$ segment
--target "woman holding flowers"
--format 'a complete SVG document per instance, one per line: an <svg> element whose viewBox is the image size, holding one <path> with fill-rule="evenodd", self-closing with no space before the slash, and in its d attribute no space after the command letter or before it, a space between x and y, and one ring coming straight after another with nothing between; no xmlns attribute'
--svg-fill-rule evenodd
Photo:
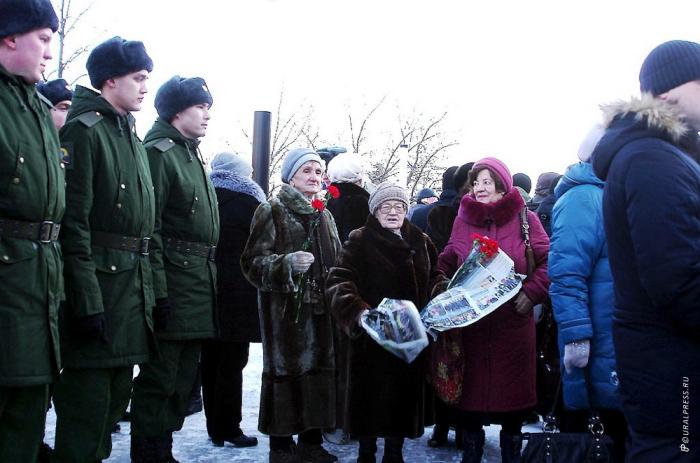
<svg viewBox="0 0 700 463"><path fill-rule="evenodd" d="M414 438L422 435L425 425L423 356L419 357L410 364L383 349L360 327L360 317L364 311L376 308L384 298L410 300L420 310L429 300L431 270L437 259L436 250L429 238L418 228L405 219L409 200L408 194L402 187L385 182L378 186L369 199L369 215L364 226L350 233L336 266L330 271L327 284L327 294L337 324L350 338L347 385L345 399L345 430L359 438L359 463L375 463L377 436L385 439L383 463L403 463L402 448L404 438Z"/></svg>
<svg viewBox="0 0 700 463"><path fill-rule="evenodd" d="M493 420L502 424L500 439L502 462L518 461L522 444L521 424L528 412L537 402L535 382L535 322L532 312L533 306L544 301L548 292L547 263L549 240L536 215L527 210L520 194L512 185L512 176L504 163L497 159L489 157L476 161L468 177L472 191L462 198L449 242L439 257L434 291L441 289L460 267L472 249L475 234L486 236L498 243L498 247L514 261L516 272L527 276L519 293L492 313L469 326L444 332L442 342L455 347L449 351L457 357L446 362L436 354L432 361L433 382L439 397L462 411L464 453L462 463L480 462L483 454L484 438L483 423ZM440 388L446 378L457 378L448 387ZM524 231L528 231L531 251L527 251L527 243ZM522 222L526 211L526 224Z"/></svg>
<svg viewBox="0 0 700 463"><path fill-rule="evenodd" d="M328 269L334 264L340 245L333 217L324 207L329 193L318 199L325 164L313 149L299 148L287 152L283 160L281 175L284 184L275 198L259 206L253 218L250 236L241 258L241 265L245 276L259 291L259 307L264 363L258 428L260 432L270 435L270 462L332 462L338 460L322 447L321 429L335 427L335 372L331 316L323 296L325 278ZM293 441L293 434L299 434L297 446Z"/></svg>

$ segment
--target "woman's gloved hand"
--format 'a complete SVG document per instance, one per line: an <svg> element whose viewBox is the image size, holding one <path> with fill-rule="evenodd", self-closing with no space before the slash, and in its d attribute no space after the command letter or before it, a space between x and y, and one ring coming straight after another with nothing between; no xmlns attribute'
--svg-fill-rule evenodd
<svg viewBox="0 0 700 463"><path fill-rule="evenodd" d="M522 315L526 315L530 314L534 306L533 302L528 298L524 291L520 291L517 295L514 301L516 311Z"/></svg>
<svg viewBox="0 0 700 463"><path fill-rule="evenodd" d="M313 254L303 251L299 251L288 254L286 257L295 273L302 273L306 272L313 263L315 259Z"/></svg>
<svg viewBox="0 0 700 463"><path fill-rule="evenodd" d="M585 368L588 363L590 352L590 340L588 339L572 342L565 345L565 348L563 360L565 368L567 373L571 373L574 368Z"/></svg>

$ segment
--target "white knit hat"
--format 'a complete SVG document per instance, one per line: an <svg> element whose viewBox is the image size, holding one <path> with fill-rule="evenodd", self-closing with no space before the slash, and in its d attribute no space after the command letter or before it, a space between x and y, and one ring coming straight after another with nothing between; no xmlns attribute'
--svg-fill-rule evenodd
<svg viewBox="0 0 700 463"><path fill-rule="evenodd" d="M583 162L590 162L590 158L596 146L605 133L605 130L601 124L597 123L590 129L579 146L578 153L578 158Z"/></svg>
<svg viewBox="0 0 700 463"><path fill-rule="evenodd" d="M364 179L364 169L359 155L355 153L341 153L336 156L328 163L327 174L331 182L336 183L355 183Z"/></svg>
<svg viewBox="0 0 700 463"><path fill-rule="evenodd" d="M212 171L228 171L243 177L248 177L252 174L253 169L250 163L237 153L221 152L213 158L210 164Z"/></svg>

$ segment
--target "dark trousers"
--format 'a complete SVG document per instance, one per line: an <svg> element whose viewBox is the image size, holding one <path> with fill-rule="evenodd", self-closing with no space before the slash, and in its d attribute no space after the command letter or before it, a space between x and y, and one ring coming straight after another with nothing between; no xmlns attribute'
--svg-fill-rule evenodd
<svg viewBox="0 0 700 463"><path fill-rule="evenodd" d="M491 413L485 414L480 412L462 411L458 411L459 418L459 422L463 425L464 431L472 433L481 431L486 419L501 423L503 432L508 434L515 435L520 434L523 422L527 413L522 411Z"/></svg>
<svg viewBox="0 0 700 463"><path fill-rule="evenodd" d="M614 443L614 461L619 462L623 462L625 458L625 444L627 437L627 424L622 412L610 410L602 410L598 412L605 431L612 439ZM589 411L579 410L565 410L560 414L559 423L559 427L562 432L568 432L583 433L588 432L588 423L590 415Z"/></svg>
<svg viewBox="0 0 700 463"><path fill-rule="evenodd" d="M36 461L43 434L48 403L48 385L39 385L37 386L15 387L0 387L0 463L32 462Z"/></svg>
<svg viewBox="0 0 700 463"><path fill-rule="evenodd" d="M66 368L62 372L60 381L54 386L54 404L57 417L55 445L52 462L90 462L108 459L112 449L111 430L123 415L129 403L132 388L133 366L98 369L76 369Z"/></svg>
<svg viewBox="0 0 700 463"><path fill-rule="evenodd" d="M203 341L201 359L203 400L208 434L213 439L222 439L240 434L240 428L242 405L242 389L243 369L248 364L249 350L249 343L243 342L225 342L213 340Z"/></svg>
<svg viewBox="0 0 700 463"><path fill-rule="evenodd" d="M135 380L131 408L131 436L147 438L165 437L182 428L186 414L196 374L201 348L201 340L162 340L158 340L158 355L153 357L147 364L141 365L139 374Z"/></svg>
<svg viewBox="0 0 700 463"><path fill-rule="evenodd" d="M370 457L375 455L377 450L377 437L359 437L359 452L360 456ZM404 438L385 438L385 444L384 451L385 455L397 456L402 455L402 453Z"/></svg>

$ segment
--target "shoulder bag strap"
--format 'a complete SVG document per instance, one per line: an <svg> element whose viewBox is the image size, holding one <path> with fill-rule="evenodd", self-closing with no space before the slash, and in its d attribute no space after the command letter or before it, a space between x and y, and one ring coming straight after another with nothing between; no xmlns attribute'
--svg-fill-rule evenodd
<svg viewBox="0 0 700 463"><path fill-rule="evenodd" d="M527 215L528 208L526 206L521 210L520 217L522 236L524 241L525 247L525 252L527 263L527 277L531 276L534 271L535 266L535 262L534 253L530 241L529 225Z"/></svg>

